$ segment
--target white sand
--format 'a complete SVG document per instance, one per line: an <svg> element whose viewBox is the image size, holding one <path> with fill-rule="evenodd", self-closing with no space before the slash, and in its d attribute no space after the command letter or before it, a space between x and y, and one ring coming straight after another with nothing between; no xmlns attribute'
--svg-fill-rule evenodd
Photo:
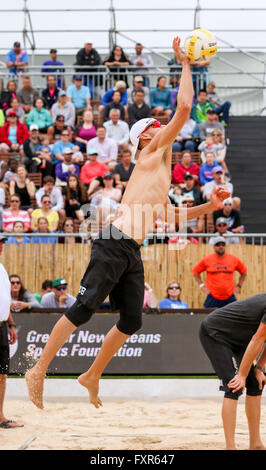
<svg viewBox="0 0 266 470"><path fill-rule="evenodd" d="M221 411L222 395L220 399L181 399L169 401L161 401L105 400L103 408L96 409L84 399L51 398L45 401L45 407L43 411L38 409L26 399L19 400L5 398L5 414L10 419L14 419L24 424L23 428L0 430L0 450L15 450L33 436L37 436L35 440L30 443L28 449L33 450L161 450L217 450L224 449L224 438L221 419ZM238 420L236 434L238 449L248 449L248 431L244 408L244 401L242 397L238 406ZM266 444L266 438L265 401L262 406L262 419L261 432Z"/></svg>

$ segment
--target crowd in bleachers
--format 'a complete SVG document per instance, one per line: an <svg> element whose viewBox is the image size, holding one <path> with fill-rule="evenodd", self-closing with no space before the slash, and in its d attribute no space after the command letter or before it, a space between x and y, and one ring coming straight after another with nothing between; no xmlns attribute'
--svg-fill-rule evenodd
<svg viewBox="0 0 266 470"><path fill-rule="evenodd" d="M166 76L158 76L156 88L150 87L149 66L153 65L151 56L144 52L141 44L136 44L136 53L128 57L120 46L116 46L104 61L90 42L77 52L75 67L77 72L73 77L73 83L66 87L63 62L58 61L56 49L50 50L50 60L44 62L41 71L46 77L46 87L38 91L32 85L31 77L27 73L28 56L17 41L11 50L7 55L6 64L12 77L0 94L0 199L1 230L15 234L10 239L9 243L25 243L30 242L54 243L59 240L71 243L76 239L52 236L16 237L19 228L22 232L51 233L59 235L64 232L70 223L74 234L82 226L86 233L93 228L85 221L89 213L81 209L89 204L95 209L94 219L101 220L102 225L115 217L126 186L135 165L131 158L131 148L129 133L131 126L140 119L152 116L164 124L168 123L176 109L179 83L179 74L170 75L169 84ZM169 194L172 205L197 205L207 201L214 186L226 185L233 197L225 204L219 219L226 219L228 231L243 231L240 218L240 199L234 195L227 162L226 128L229 122L230 103L222 101L215 91L215 83L210 81L205 89L196 89L190 118L185 124L173 144L173 161L172 182ZM188 229L192 233L214 232L218 231L217 220L212 215L188 222ZM98 70L102 63L114 74L115 83L112 88L106 89L99 73L96 83L89 74ZM163 220L157 220L151 232L178 231L179 227L167 227ZM130 64L136 66L132 88L127 84L127 68ZM101 100L92 100L92 94L96 87L100 90ZM207 240L191 237L193 243ZM58 70L61 75L52 75ZM167 242L175 240L168 237ZM156 239L147 243L155 243Z"/></svg>

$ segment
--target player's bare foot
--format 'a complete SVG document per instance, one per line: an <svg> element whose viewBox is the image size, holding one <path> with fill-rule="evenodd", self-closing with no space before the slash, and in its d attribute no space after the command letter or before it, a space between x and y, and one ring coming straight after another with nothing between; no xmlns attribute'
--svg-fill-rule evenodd
<svg viewBox="0 0 266 470"><path fill-rule="evenodd" d="M28 389L29 397L36 407L43 409L43 387L45 375L41 374L38 370L37 372L34 368L30 369L26 372L25 377Z"/></svg>
<svg viewBox="0 0 266 470"><path fill-rule="evenodd" d="M86 373L84 373L78 377L78 382L87 389L89 393L90 401L97 409L101 406L102 406L102 402L98 395L99 389L99 380L94 378Z"/></svg>

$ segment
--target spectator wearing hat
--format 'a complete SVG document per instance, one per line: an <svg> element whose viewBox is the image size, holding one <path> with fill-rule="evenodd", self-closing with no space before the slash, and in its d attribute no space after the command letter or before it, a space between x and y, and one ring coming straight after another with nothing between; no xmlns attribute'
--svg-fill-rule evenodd
<svg viewBox="0 0 266 470"><path fill-rule="evenodd" d="M190 229L192 234L193 233L203 233L204 231L204 216L199 216L201 217L191 219L186 221L186 227ZM195 206L195 201L193 196L191 193L187 193L182 196L182 199L180 203L179 202L179 207L184 207L190 208L194 206Z"/></svg>
<svg viewBox="0 0 266 470"><path fill-rule="evenodd" d="M30 127L32 123L33 124L37 125L40 133L47 133L48 127L52 125L52 118L49 112L45 107L45 103L42 97L37 97L34 102L34 106L33 108L28 115L27 121L26 122L29 128Z"/></svg>
<svg viewBox="0 0 266 470"><path fill-rule="evenodd" d="M26 125L20 122L15 111L16 110L11 109L8 113L7 117L7 121L0 129L0 150L6 152L19 152L22 157L23 148L23 144L29 137L29 133L28 129Z"/></svg>
<svg viewBox="0 0 266 470"><path fill-rule="evenodd" d="M55 142L60 140L62 132L67 131L69 135L69 141L71 141L72 133L72 128L71 126L66 124L65 122L65 118L63 114L58 114L56 118L54 123L50 126L49 127L47 131L47 136L50 144L54 144Z"/></svg>
<svg viewBox="0 0 266 470"><path fill-rule="evenodd" d="M77 74L76 74L73 79L74 83L67 88L67 100L73 104L75 108L76 115L78 115L82 114L85 109L92 109L90 104L91 96L90 91L88 87L84 85L82 85L82 76Z"/></svg>
<svg viewBox="0 0 266 470"><path fill-rule="evenodd" d="M29 60L28 58L28 54L26 51L21 48L21 45L19 41L15 41L13 45L13 48L6 54L5 61L10 74L15 76L20 73L25 72L25 69L28 65Z"/></svg>
<svg viewBox="0 0 266 470"><path fill-rule="evenodd" d="M169 119L172 113L171 104L171 94L170 90L166 86L166 76L162 76L158 78L156 88L152 89L150 93L150 104L152 111L152 115L157 116L166 116L167 119Z"/></svg>
<svg viewBox="0 0 266 470"><path fill-rule="evenodd" d="M239 237L229 236L232 235L232 232L228 230L228 223L227 218L223 217L218 217L215 223L216 231L213 236L209 239L209 244L214 244L217 236L223 236L225 239L227 244L238 244L241 242L240 241Z"/></svg>
<svg viewBox="0 0 266 470"><path fill-rule="evenodd" d="M117 162L118 148L116 142L112 139L107 136L107 131L105 126L98 126L96 133L97 133L97 137L90 140L87 145L87 153L92 148L97 150L97 158L98 162L102 162L112 171Z"/></svg>
<svg viewBox="0 0 266 470"><path fill-rule="evenodd" d="M134 170L135 165L131 160L131 151L128 149L124 149L121 153L121 159L119 163L115 166L114 171L115 184L117 188L121 189L122 192L124 192L133 170Z"/></svg>
<svg viewBox="0 0 266 470"><path fill-rule="evenodd" d="M50 51L50 60L43 62L42 66L43 66L41 71L43 75L51 75L56 74L56 83L58 88L66 89L65 88L65 80L63 75L60 75L65 72L64 65L62 62L57 60L57 50L53 47Z"/></svg>
<svg viewBox="0 0 266 470"><path fill-rule="evenodd" d="M235 301L237 296L240 292L244 281L247 275L247 268L243 262L235 255L226 253L226 241L224 237L218 236L213 244L215 252L202 258L193 268L192 273L202 292L207 295L204 304L204 308L219 308L230 303ZM237 270L240 275L236 285L234 279L234 274ZM201 277L201 273L206 272L206 286Z"/></svg>
<svg viewBox="0 0 266 470"><path fill-rule="evenodd" d="M83 85L89 86L91 97L97 98L94 95L97 88L102 85L102 77L97 75L93 76L89 74L96 73L100 71L99 67L102 63L101 57L98 52L93 46L94 45L90 42L85 43L83 48L80 49L76 55L76 61L75 65L83 66L80 68L76 68L76 72L77 72L83 75Z"/></svg>
<svg viewBox="0 0 266 470"><path fill-rule="evenodd" d="M150 106L145 103L144 100L144 93L142 89L136 91L134 97L134 101L133 103L128 105L128 113L129 127L131 128L135 123L141 119L149 117L151 117L151 110Z"/></svg>
<svg viewBox="0 0 266 470"><path fill-rule="evenodd" d="M228 227L229 230L234 233L242 233L244 232L244 228L242 224L241 223L241 218L240 211L233 208L233 198L229 198L223 201L223 207L220 209L213 212L213 217L214 225L216 225L216 220L221 217L225 217L227 219Z"/></svg>
<svg viewBox="0 0 266 470"><path fill-rule="evenodd" d="M31 79L29 75L23 75L22 82L22 87L18 89L17 93L17 97L19 100L24 109L25 113L27 114L33 109L35 100L39 95L39 94L38 90L33 87L32 88Z"/></svg>
<svg viewBox="0 0 266 470"><path fill-rule="evenodd" d="M144 97L144 103L148 106L150 107L150 91L148 86L144 86L144 79L142 76L138 75L134 78L133 86L132 88L128 88L127 91L127 101L128 105L133 105L135 102L136 97L136 93L141 90L143 91Z"/></svg>
<svg viewBox="0 0 266 470"><path fill-rule="evenodd" d="M112 98L112 102L106 105L105 105L103 113L103 120L104 122L108 121L110 115L110 111L113 109L115 109L119 111L120 113L120 119L124 121L125 117L125 108L120 103L121 98L121 94L119 90L114 90Z"/></svg>
<svg viewBox="0 0 266 470"><path fill-rule="evenodd" d="M145 86L149 87L149 77L147 76L149 73L149 68L154 66L152 65L154 65L151 55L147 53L143 52L143 47L141 43L137 43L135 46L135 54L130 55L130 63L136 67L135 71L134 72L138 75L143 75L144 81Z"/></svg>
<svg viewBox="0 0 266 470"><path fill-rule="evenodd" d="M41 301L41 306L44 308L63 308L65 309L70 307L76 302L76 298L71 295L67 292L68 285L67 281L63 278L56 278L52 283L52 292L49 292L43 295Z"/></svg>
<svg viewBox="0 0 266 470"><path fill-rule="evenodd" d="M212 172L213 176L213 180L206 183L203 187L202 193L203 197L203 199L208 201L212 192L214 188L217 188L222 186L226 188L230 193L232 196L233 191L233 187L232 183L224 181L224 173L223 169L220 165L216 165L213 169Z"/></svg>
<svg viewBox="0 0 266 470"><path fill-rule="evenodd" d="M88 195L91 195L99 185L103 185L103 177L105 173L109 172L108 166L104 163L98 160L98 150L95 148L89 148L87 152L88 156L88 161L82 166L80 174L80 181L85 185L89 186Z"/></svg>
<svg viewBox="0 0 266 470"><path fill-rule="evenodd" d="M189 308L188 304L186 302L182 301L180 297L181 295L181 288L179 283L173 280L173 281L169 282L166 289L166 294L165 298L162 299L159 304L159 309L184 309Z"/></svg>
<svg viewBox="0 0 266 470"><path fill-rule="evenodd" d="M200 122L199 125L199 136L201 141L205 141L207 136L212 134L214 130L218 130L222 133L223 137L225 134L225 130L224 125L220 122L218 121L218 117L214 110L215 109L209 109L206 113L206 117L205 121Z"/></svg>
<svg viewBox="0 0 266 470"><path fill-rule="evenodd" d="M68 101L66 92L64 90L60 90L58 94L58 101L57 101L52 105L51 112L52 117L54 124L57 120L58 116L63 116L64 118L64 124L73 128L75 123L75 108L72 102Z"/></svg>
<svg viewBox="0 0 266 470"><path fill-rule="evenodd" d="M58 100L60 89L56 84L56 77L53 75L48 75L47 78L47 86L42 92L42 98L44 99L45 103L45 108L49 110L52 108L53 104L57 102Z"/></svg>
<svg viewBox="0 0 266 470"><path fill-rule="evenodd" d="M107 138L111 139L116 142L117 146L119 152L124 149L128 149L129 143L129 127L127 123L120 119L120 113L119 109L111 109L109 114L109 118L104 124L105 129L106 127L106 132Z"/></svg>
<svg viewBox="0 0 266 470"><path fill-rule="evenodd" d="M24 141L23 146L23 163L26 167L29 172L29 173L33 173L37 172L38 168L38 163L35 159L38 157L38 153L37 149L40 147L41 143L38 126L35 124L31 124L30 128L29 129L29 138Z"/></svg>
<svg viewBox="0 0 266 470"><path fill-rule="evenodd" d="M69 176L74 174L78 176L79 178L80 172L80 168L78 164L73 163L72 158L73 154L73 150L67 147L63 150L63 161L59 163L56 164L55 169L56 181L55 185L61 187L67 185L67 181Z"/></svg>
<svg viewBox="0 0 266 470"><path fill-rule="evenodd" d="M172 183L175 184L183 184L184 182L184 177L185 173L189 172L193 177L194 178L195 182L199 182L200 168L197 164L192 162L192 157L190 151L185 150L182 154L182 158L180 163L178 163L174 166L172 178Z"/></svg>
<svg viewBox="0 0 266 470"><path fill-rule="evenodd" d="M194 199L195 205L198 205L202 204L202 194L200 189L195 183L195 181L193 177L190 172L186 172L184 175L184 184L182 185L181 192L182 196L187 195L185 194L190 194L192 195Z"/></svg>

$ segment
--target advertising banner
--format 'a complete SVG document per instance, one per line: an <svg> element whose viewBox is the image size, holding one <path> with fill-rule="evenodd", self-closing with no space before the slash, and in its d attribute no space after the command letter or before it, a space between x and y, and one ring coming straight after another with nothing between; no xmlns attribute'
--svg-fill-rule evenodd
<svg viewBox="0 0 266 470"><path fill-rule="evenodd" d="M141 329L130 337L120 349L105 369L104 374L131 375L140 375L210 374L214 373L211 365L199 341L198 333L200 325L205 316L204 314L164 314L143 314L143 325ZM47 373L60 375L69 374L78 375L89 368L97 354L108 331L118 320L119 314L106 314L100 313L93 316L89 322L76 329L59 351L51 363ZM27 369L33 365L41 354L49 338L51 330L62 314L53 313L25 314L14 314L18 335L18 341L10 347L10 372L16 374L24 374Z"/></svg>

